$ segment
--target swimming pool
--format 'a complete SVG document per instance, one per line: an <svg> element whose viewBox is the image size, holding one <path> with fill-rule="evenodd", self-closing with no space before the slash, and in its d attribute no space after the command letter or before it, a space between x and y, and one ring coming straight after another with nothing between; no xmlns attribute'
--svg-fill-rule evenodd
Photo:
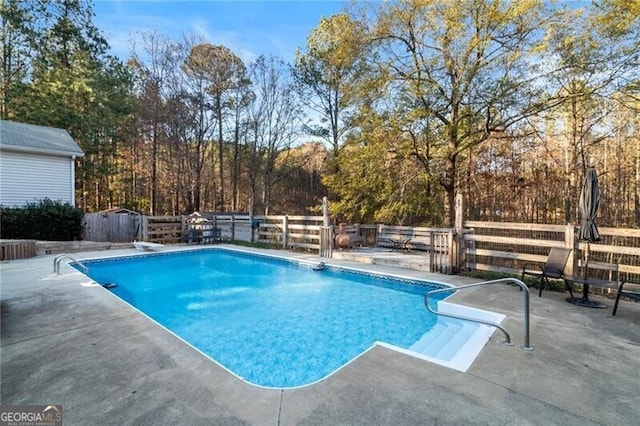
<svg viewBox="0 0 640 426"><path fill-rule="evenodd" d="M269 256L250 254L221 248L175 252L83 261L91 278L101 284L117 284L110 291L193 346L242 379L259 386L285 388L308 385L324 378L379 342L409 351L415 350L427 355L424 336L448 320L438 319L424 308L423 296L430 289L441 287L426 282L395 279L332 267L316 271L308 265ZM478 329L478 323L464 324L470 334Z"/></svg>

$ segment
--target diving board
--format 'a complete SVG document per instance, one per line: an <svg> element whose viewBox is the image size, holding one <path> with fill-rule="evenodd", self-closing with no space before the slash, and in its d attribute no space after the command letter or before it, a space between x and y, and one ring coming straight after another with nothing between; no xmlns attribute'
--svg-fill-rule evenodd
<svg viewBox="0 0 640 426"><path fill-rule="evenodd" d="M149 242L142 242L134 241L133 244L136 249L142 251L149 251L158 249L164 247L164 244L155 243Z"/></svg>

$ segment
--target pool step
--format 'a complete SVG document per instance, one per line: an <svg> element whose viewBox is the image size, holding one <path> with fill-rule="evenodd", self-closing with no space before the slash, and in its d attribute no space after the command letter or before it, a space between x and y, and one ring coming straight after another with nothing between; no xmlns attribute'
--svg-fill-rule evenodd
<svg viewBox="0 0 640 426"><path fill-rule="evenodd" d="M362 263L404 268L415 270L430 271L429 256L410 254L406 252L402 252L367 248L362 249L357 249L342 251L333 251L333 258L357 262Z"/></svg>
<svg viewBox="0 0 640 426"><path fill-rule="evenodd" d="M450 361L467 342L472 335L478 330L479 325L475 323L451 320L447 318L439 318L438 321L432 329L426 333L408 349L414 352L444 361Z"/></svg>
<svg viewBox="0 0 640 426"><path fill-rule="evenodd" d="M416 342L409 349L415 352L430 356L434 356L437 350L445 344L452 334L456 332L456 328L461 328L461 325L457 326L455 323L448 324L444 321L439 320L435 325Z"/></svg>

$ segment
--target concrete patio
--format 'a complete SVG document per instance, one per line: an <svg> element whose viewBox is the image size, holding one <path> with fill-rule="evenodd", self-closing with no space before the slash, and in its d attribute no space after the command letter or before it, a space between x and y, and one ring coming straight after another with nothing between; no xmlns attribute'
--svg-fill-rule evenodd
<svg viewBox="0 0 640 426"><path fill-rule="evenodd" d="M466 374L376 346L336 373L316 385L295 389L279 390L259 388L242 381L142 315L64 263L59 276L52 273L54 255L46 255L24 260L7 261L1 263L1 404L62 404L64 425L431 425L483 424L488 425L637 425L640 411L640 304L622 300L616 316L611 315L612 300L604 300L610 306L605 310L583 308L566 303L565 294L546 291L541 299L531 292L531 353L520 349L523 340L522 295L515 287L504 285L471 289L455 295L453 301L506 314L505 327L511 332L515 347L504 346L502 333L496 332ZM476 280L386 265L357 263L349 260L324 260L328 263L460 285ZM98 252L75 253L74 257L82 259L135 253L131 248ZM318 261L319 257L297 253L268 251L290 257Z"/></svg>

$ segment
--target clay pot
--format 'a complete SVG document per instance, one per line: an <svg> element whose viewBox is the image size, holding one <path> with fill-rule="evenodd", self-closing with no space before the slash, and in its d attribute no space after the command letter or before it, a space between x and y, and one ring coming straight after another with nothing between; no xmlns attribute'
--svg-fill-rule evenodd
<svg viewBox="0 0 640 426"><path fill-rule="evenodd" d="M346 233L345 229L345 225L346 224L342 223L339 225L339 229L338 233L335 238L335 245L340 249L348 248L351 247L351 241L350 237Z"/></svg>

